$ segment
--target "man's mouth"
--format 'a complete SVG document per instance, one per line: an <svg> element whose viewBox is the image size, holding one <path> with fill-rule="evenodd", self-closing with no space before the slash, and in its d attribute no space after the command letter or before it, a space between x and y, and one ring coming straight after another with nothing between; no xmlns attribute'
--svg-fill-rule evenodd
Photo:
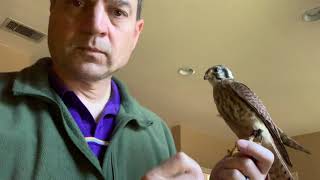
<svg viewBox="0 0 320 180"><path fill-rule="evenodd" d="M106 54L106 53L96 48L92 47L78 47L77 49L84 51L97 53Z"/></svg>

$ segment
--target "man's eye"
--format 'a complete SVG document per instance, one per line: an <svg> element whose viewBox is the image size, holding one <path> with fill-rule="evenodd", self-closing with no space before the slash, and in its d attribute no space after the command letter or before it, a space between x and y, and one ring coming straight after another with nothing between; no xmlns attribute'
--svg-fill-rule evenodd
<svg viewBox="0 0 320 180"><path fill-rule="evenodd" d="M83 7L84 5L85 4L83 0L72 0L72 2L73 6L78 7Z"/></svg>
<svg viewBox="0 0 320 180"><path fill-rule="evenodd" d="M128 17L128 14L126 12L119 9L113 9L112 11L112 15L116 17L120 17L123 16Z"/></svg>

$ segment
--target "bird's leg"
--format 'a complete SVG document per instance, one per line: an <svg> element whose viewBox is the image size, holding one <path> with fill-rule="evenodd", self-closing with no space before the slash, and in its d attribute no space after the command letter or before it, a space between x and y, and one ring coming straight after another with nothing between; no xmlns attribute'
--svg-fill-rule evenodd
<svg viewBox="0 0 320 180"><path fill-rule="evenodd" d="M256 129L258 130L253 130L252 135L247 139L250 141L255 142L261 145L263 140L262 132L264 132L260 129Z"/></svg>
<svg viewBox="0 0 320 180"><path fill-rule="evenodd" d="M271 178L269 174L268 174L265 180L271 180Z"/></svg>
<svg viewBox="0 0 320 180"><path fill-rule="evenodd" d="M263 138L262 135L262 130L260 129L256 130L253 130L252 135L247 139L250 141L255 142L261 145L262 143ZM236 145L235 145L233 149L232 150L228 150L228 156L233 156L239 152L239 151Z"/></svg>
<svg viewBox="0 0 320 180"><path fill-rule="evenodd" d="M237 145L236 145L231 149L233 150L228 150L228 156L231 157L238 153L239 151L237 147Z"/></svg>

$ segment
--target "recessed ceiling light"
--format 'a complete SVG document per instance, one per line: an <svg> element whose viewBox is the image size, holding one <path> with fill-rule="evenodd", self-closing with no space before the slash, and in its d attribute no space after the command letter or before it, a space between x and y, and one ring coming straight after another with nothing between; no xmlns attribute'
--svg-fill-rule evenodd
<svg viewBox="0 0 320 180"><path fill-rule="evenodd" d="M181 75L184 76L189 76L194 74L195 72L195 70L190 67L183 67L179 68L177 72Z"/></svg>
<svg viewBox="0 0 320 180"><path fill-rule="evenodd" d="M318 8L314 8L306 11L305 12L303 15L303 20L307 22L310 22L320 20L320 7L316 7Z"/></svg>

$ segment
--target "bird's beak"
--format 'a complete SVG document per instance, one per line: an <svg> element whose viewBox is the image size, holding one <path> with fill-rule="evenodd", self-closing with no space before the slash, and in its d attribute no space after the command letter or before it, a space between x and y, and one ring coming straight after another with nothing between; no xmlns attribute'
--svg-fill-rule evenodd
<svg viewBox="0 0 320 180"><path fill-rule="evenodd" d="M209 79L209 75L207 74L204 75L204 80L208 80Z"/></svg>

